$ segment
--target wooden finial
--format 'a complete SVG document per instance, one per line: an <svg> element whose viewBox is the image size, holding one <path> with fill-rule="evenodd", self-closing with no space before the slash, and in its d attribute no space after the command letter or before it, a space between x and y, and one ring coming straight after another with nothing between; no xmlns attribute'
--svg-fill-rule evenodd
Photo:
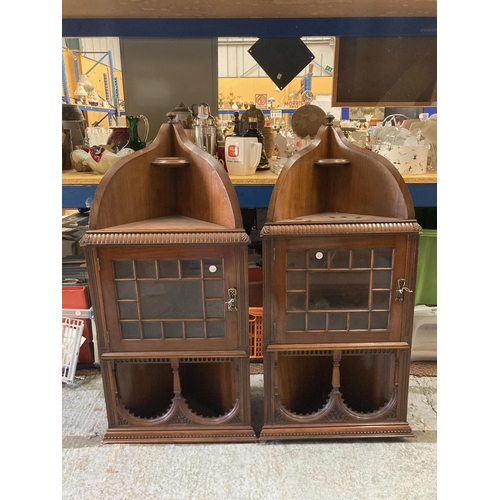
<svg viewBox="0 0 500 500"><path fill-rule="evenodd" d="M171 111L167 113L168 122L170 123L174 122L175 119L177 115L172 111Z"/></svg>
<svg viewBox="0 0 500 500"><path fill-rule="evenodd" d="M326 115L325 120L326 125L331 126L332 126L333 122L335 118L333 115L329 114L330 115Z"/></svg>

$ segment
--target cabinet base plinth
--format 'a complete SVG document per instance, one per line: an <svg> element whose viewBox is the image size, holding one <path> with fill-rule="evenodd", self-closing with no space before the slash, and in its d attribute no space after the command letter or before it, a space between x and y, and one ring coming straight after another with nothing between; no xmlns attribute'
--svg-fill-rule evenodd
<svg viewBox="0 0 500 500"><path fill-rule="evenodd" d="M108 430L105 434L102 443L105 444L130 443L185 443L236 442L254 442L258 440L254 430L251 426L232 427L227 426L222 428L212 429L160 430L131 429L123 430Z"/></svg>
<svg viewBox="0 0 500 500"><path fill-rule="evenodd" d="M310 440L327 439L348 438L352 439L363 438L410 437L414 436L410 426L406 422L401 424L361 425L313 426L308 427L300 426L265 425L259 437L259 441L288 440Z"/></svg>

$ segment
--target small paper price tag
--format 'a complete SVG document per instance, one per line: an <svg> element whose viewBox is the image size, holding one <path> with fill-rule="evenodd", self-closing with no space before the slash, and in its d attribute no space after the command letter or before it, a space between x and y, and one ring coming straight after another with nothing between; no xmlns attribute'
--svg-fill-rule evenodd
<svg viewBox="0 0 500 500"><path fill-rule="evenodd" d="M270 118L275 119L275 118L277 119L282 118L282 110L271 110L270 113Z"/></svg>

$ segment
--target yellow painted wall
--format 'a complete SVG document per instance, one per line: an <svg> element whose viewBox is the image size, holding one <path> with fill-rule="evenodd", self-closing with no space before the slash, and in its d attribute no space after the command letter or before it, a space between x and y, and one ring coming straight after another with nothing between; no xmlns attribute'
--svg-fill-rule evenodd
<svg viewBox="0 0 500 500"><path fill-rule="evenodd" d="M243 101L255 103L255 94L267 94L267 98L274 97L275 101L273 107L290 107L284 104L297 99L301 100L300 94L297 98L289 95L300 92L302 84L302 77L297 77L287 86L281 91L276 89L274 82L269 77L262 77L246 78L218 78L219 96L219 100L228 98L231 92L236 100L240 96ZM331 76L327 77L316 77L312 75L311 88L313 94L326 94L331 95L333 82ZM230 110L230 107L225 108Z"/></svg>
<svg viewBox="0 0 500 500"><path fill-rule="evenodd" d="M300 93L302 84L302 77L297 77L281 91L277 91L274 83L269 77L259 77L249 78L218 78L219 101L228 100L232 92L234 100L240 97L245 102L255 102L255 94L267 94L267 98L274 97L275 101L273 107L280 108L297 107L302 104ZM63 54L69 95L71 103L75 103L76 79L72 51L68 49L63 49ZM108 82L112 83L109 67L100 62L88 75L89 79L94 86L98 95L105 97L105 91L103 73L108 74ZM332 77L319 77L312 75L311 89L314 94L332 94ZM91 67L95 65L95 61L77 53L78 68L80 73L86 73ZM97 112L84 112L88 125L103 119L103 113ZM121 71L115 69L114 74L118 82L119 99L124 100L123 81L123 76ZM120 116L118 125L123 126L127 125L125 116ZM102 126L108 126L108 121L106 117L101 123ZM226 109L232 109L226 102ZM222 110L225 106L220 106Z"/></svg>
<svg viewBox="0 0 500 500"><path fill-rule="evenodd" d="M109 66L101 62L87 74L90 81L95 88L98 95L105 99L104 73L107 75L108 85L112 84L111 74ZM63 48L63 58L65 66L69 97L72 104L76 102L74 94L76 87L76 77L72 51ZM96 61L90 59L80 54L76 54L79 74L86 73L96 64ZM123 76L121 71L114 69L114 75L117 81L119 101L124 99L123 82ZM100 112L90 112L84 112L88 126L102 119L104 114ZM126 126L126 118L123 116L119 118L119 126ZM108 126L108 121L106 117L100 124L102 126ZM110 86L108 95L112 96L112 90ZM64 97L64 88L61 93ZM113 125L116 123L113 118Z"/></svg>

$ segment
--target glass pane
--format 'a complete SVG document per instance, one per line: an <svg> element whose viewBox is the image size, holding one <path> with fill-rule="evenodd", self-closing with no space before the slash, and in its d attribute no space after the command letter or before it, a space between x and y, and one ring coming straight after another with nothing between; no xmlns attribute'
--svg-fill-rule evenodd
<svg viewBox="0 0 500 500"><path fill-rule="evenodd" d="M368 313L352 312L354 313L350 313L350 321L349 330L368 330Z"/></svg>
<svg viewBox="0 0 500 500"><path fill-rule="evenodd" d="M138 319L139 317L138 315L137 302L119 302L119 307L120 319Z"/></svg>
<svg viewBox="0 0 500 500"><path fill-rule="evenodd" d="M181 260L181 278L201 278L201 269L199 260Z"/></svg>
<svg viewBox="0 0 500 500"><path fill-rule="evenodd" d="M224 321L211 321L207 323L207 335L209 338L220 337L225 337Z"/></svg>
<svg viewBox="0 0 500 500"><path fill-rule="evenodd" d="M160 338L162 337L161 332L161 323L159 322L143 322L144 339L145 338Z"/></svg>
<svg viewBox="0 0 500 500"><path fill-rule="evenodd" d="M116 286L117 296L118 300L131 299L136 301L136 294L135 281L116 281Z"/></svg>
<svg viewBox="0 0 500 500"><path fill-rule="evenodd" d="M306 272L287 272L287 290L306 290Z"/></svg>
<svg viewBox="0 0 500 500"><path fill-rule="evenodd" d="M379 292L375 291L377 292L373 292L372 297L372 309L389 309L390 293L389 291Z"/></svg>
<svg viewBox="0 0 500 500"><path fill-rule="evenodd" d="M371 315L371 329L388 329L388 325L389 313L387 312L373 312Z"/></svg>
<svg viewBox="0 0 500 500"><path fill-rule="evenodd" d="M206 317L209 318L224 318L224 302L222 301L207 301L206 304Z"/></svg>
<svg viewBox="0 0 500 500"><path fill-rule="evenodd" d="M370 272L338 271L340 272L311 272L309 276L309 305L309 310L367 309L368 307Z"/></svg>
<svg viewBox="0 0 500 500"><path fill-rule="evenodd" d="M327 329L332 330L347 330L347 313L330 313L328 316L329 328Z"/></svg>
<svg viewBox="0 0 500 500"><path fill-rule="evenodd" d="M121 324L122 334L122 338L125 339L140 339L140 326L139 322L122 322Z"/></svg>
<svg viewBox="0 0 500 500"><path fill-rule="evenodd" d="M350 253L349 250L331 250L331 268L339 269L342 268L349 269L349 257Z"/></svg>
<svg viewBox="0 0 500 500"><path fill-rule="evenodd" d="M295 313L287 314L287 330L300 330L304 331L305 329L305 313L299 313L301 314Z"/></svg>
<svg viewBox="0 0 500 500"><path fill-rule="evenodd" d="M204 280L205 296L207 298L224 298L223 282L222 280Z"/></svg>
<svg viewBox="0 0 500 500"><path fill-rule="evenodd" d="M299 293L287 293L287 311L291 311L295 310L304 311L306 310L306 294L303 292Z"/></svg>
<svg viewBox="0 0 500 500"><path fill-rule="evenodd" d="M137 278L147 278L156 279L156 266L154 260L135 260Z"/></svg>
<svg viewBox="0 0 500 500"><path fill-rule="evenodd" d="M309 313L308 316L308 330L325 330L326 328L326 313Z"/></svg>
<svg viewBox="0 0 500 500"><path fill-rule="evenodd" d="M161 278L179 278L178 261L176 260L158 260L159 276Z"/></svg>
<svg viewBox="0 0 500 500"><path fill-rule="evenodd" d="M352 250L352 268L371 268L371 249L358 249L356 250Z"/></svg>
<svg viewBox="0 0 500 500"><path fill-rule="evenodd" d="M203 318L202 291L202 280L194 281L139 281L140 298L143 318L147 319L190 318Z"/></svg>
<svg viewBox="0 0 500 500"><path fill-rule="evenodd" d="M318 250L308 251L308 260L309 268L315 269L316 268L328 268L328 253Z"/></svg>
<svg viewBox="0 0 500 500"><path fill-rule="evenodd" d="M203 259L204 273L204 277L223 277L223 270L222 259Z"/></svg>
<svg viewBox="0 0 500 500"><path fill-rule="evenodd" d="M183 331L182 322L179 322L169 321L167 322L163 322L163 326L165 331L165 338L183 338Z"/></svg>
<svg viewBox="0 0 500 500"><path fill-rule="evenodd" d="M392 263L393 249L374 249L374 268L392 268Z"/></svg>
<svg viewBox="0 0 500 500"><path fill-rule="evenodd" d="M287 269L306 269L305 260L305 252L301 251L287 251Z"/></svg>
<svg viewBox="0 0 500 500"><path fill-rule="evenodd" d="M115 279L134 279L134 274L133 265L132 261L113 261L113 265L114 269Z"/></svg>
<svg viewBox="0 0 500 500"><path fill-rule="evenodd" d="M192 322L194 321L190 321L185 323L186 331L186 337L189 338L204 338L204 322L200 321Z"/></svg>
<svg viewBox="0 0 500 500"><path fill-rule="evenodd" d="M373 274L373 288L382 288L389 289L391 285L391 271L374 271Z"/></svg>

